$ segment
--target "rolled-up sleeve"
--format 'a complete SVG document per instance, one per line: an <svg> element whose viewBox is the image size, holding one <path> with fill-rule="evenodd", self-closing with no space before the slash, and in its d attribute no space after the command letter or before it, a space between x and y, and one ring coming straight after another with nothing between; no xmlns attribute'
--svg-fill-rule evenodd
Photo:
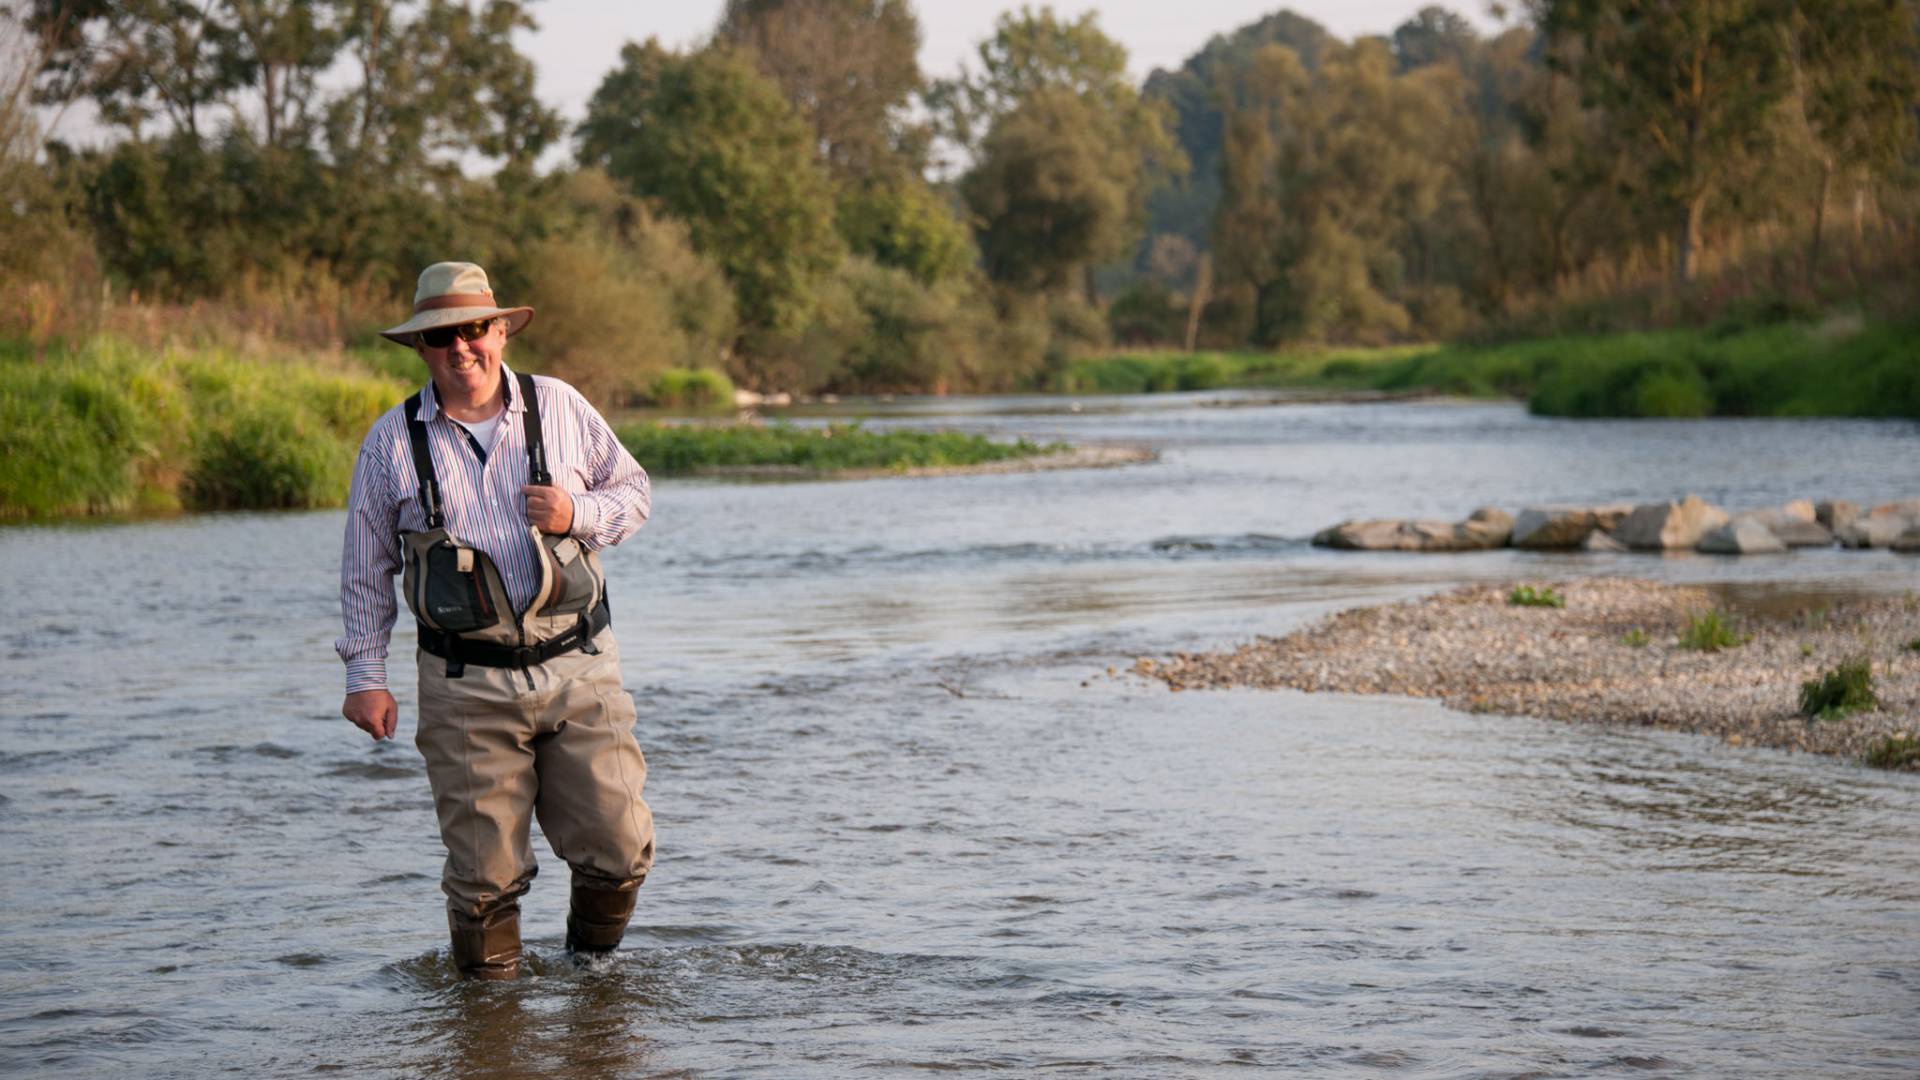
<svg viewBox="0 0 1920 1080"><path fill-rule="evenodd" d="M378 425L361 448L352 479L348 503L341 567L341 603L344 633L334 644L346 667L347 693L387 688L386 662L391 631L398 613L393 580L402 563L397 535L398 503L392 496L389 458L379 450Z"/></svg>
<svg viewBox="0 0 1920 1080"><path fill-rule="evenodd" d="M573 393L568 402L580 411L577 420L584 425L588 455L589 492L573 495L574 515L570 532L590 549L601 549L622 542L640 529L650 515L650 477L615 435L607 421L584 399Z"/></svg>

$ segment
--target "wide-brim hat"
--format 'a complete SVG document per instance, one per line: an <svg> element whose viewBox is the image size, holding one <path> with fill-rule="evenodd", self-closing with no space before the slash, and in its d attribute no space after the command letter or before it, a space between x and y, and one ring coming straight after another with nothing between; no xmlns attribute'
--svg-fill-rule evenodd
<svg viewBox="0 0 1920 1080"><path fill-rule="evenodd" d="M380 331L381 335L397 343L412 346L415 333L437 327L454 326L489 318L507 317L507 336L515 335L533 319L534 310L530 307L501 307L496 304L486 273L479 265L466 262L440 262L427 267L419 276L411 318L395 327Z"/></svg>

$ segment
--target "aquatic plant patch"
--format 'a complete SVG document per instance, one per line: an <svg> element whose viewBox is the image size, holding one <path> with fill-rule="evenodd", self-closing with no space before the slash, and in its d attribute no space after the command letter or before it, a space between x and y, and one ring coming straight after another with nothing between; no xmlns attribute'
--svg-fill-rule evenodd
<svg viewBox="0 0 1920 1080"><path fill-rule="evenodd" d="M1069 449L1063 443L1041 444L1023 439L999 443L977 434L899 430L874 432L857 423L806 429L786 424L678 425L642 423L623 426L616 434L644 468L657 475L685 474L706 469L784 468L823 473L871 469L899 471L914 468L971 465L1051 454Z"/></svg>
<svg viewBox="0 0 1920 1080"><path fill-rule="evenodd" d="M1823 720L1837 719L1856 711L1877 709L1879 703L1873 687L1873 678L1870 660L1864 657L1855 657L1841 663L1817 679L1803 682L1800 695L1800 712L1806 716Z"/></svg>
<svg viewBox="0 0 1920 1080"><path fill-rule="evenodd" d="M1566 605L1563 596L1550 587L1536 587L1529 585L1522 585L1514 588L1507 596L1507 603L1512 606L1562 608Z"/></svg>

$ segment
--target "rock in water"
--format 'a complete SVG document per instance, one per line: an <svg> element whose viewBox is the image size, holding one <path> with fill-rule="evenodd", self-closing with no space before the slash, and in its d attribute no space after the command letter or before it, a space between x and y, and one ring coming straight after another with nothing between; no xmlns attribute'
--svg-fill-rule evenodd
<svg viewBox="0 0 1920 1080"><path fill-rule="evenodd" d="M1611 504L1597 507L1549 506L1524 508L1514 523L1511 542L1513 546L1534 549L1570 549L1579 547L1594 530L1610 531L1633 510L1632 504Z"/></svg>
<svg viewBox="0 0 1920 1080"><path fill-rule="evenodd" d="M1825 500L1816 504L1816 521L1823 526L1835 533L1858 518L1859 512L1857 505L1845 500Z"/></svg>
<svg viewBox="0 0 1920 1080"><path fill-rule="evenodd" d="M1683 501L1639 505L1615 531L1614 537L1634 549L1665 550L1695 548L1706 533L1727 523L1730 519L1726 512L1705 502L1696 496L1690 494Z"/></svg>
<svg viewBox="0 0 1920 1080"><path fill-rule="evenodd" d="M1479 550L1505 546L1511 531L1512 518L1496 508L1479 508L1467 521L1456 523L1434 520L1372 520L1347 522L1322 530L1312 538L1315 546L1352 550L1437 552Z"/></svg>
<svg viewBox="0 0 1920 1080"><path fill-rule="evenodd" d="M1606 553L1623 552L1630 550L1627 546L1606 532L1596 529L1588 534L1581 544L1579 549L1589 552L1602 552Z"/></svg>
<svg viewBox="0 0 1920 1080"><path fill-rule="evenodd" d="M1709 553L1734 555L1784 552L1788 547L1765 524L1754 518L1744 518L1735 520L1708 533L1699 541L1698 550Z"/></svg>
<svg viewBox="0 0 1920 1080"><path fill-rule="evenodd" d="M1788 548L1807 547L1830 547L1834 542L1834 535L1818 523L1809 521L1790 521L1768 527Z"/></svg>
<svg viewBox="0 0 1920 1080"><path fill-rule="evenodd" d="M1904 553L1920 553L1920 526L1908 529L1893 540L1889 546L1894 551Z"/></svg>
<svg viewBox="0 0 1920 1080"><path fill-rule="evenodd" d="M1835 530L1835 535L1842 545L1851 548L1888 548L1905 533L1915 523L1904 517L1888 514L1863 516L1846 525Z"/></svg>

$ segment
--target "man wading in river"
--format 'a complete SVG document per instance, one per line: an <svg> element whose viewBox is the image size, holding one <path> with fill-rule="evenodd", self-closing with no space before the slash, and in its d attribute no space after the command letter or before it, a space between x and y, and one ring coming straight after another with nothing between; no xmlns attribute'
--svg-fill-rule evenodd
<svg viewBox="0 0 1920 1080"><path fill-rule="evenodd" d="M654 855L652 818L642 794L646 765L632 734L636 709L623 688L598 551L634 534L650 514L649 478L586 399L558 379L511 374L501 362L508 338L531 322L532 308L498 308L481 267L446 261L421 273L411 318L382 335L416 350L430 371L429 384L376 422L362 444L352 481L342 563L343 637L335 644L348 669L344 716L376 739L392 738L399 719L384 667L395 614L394 575L418 624L419 715L416 742L425 758L447 856L443 874L455 966L470 978L511 979L520 963L519 901L537 872L528 832L535 814L556 855L573 868L566 946L574 955L610 954L621 938Z"/></svg>

